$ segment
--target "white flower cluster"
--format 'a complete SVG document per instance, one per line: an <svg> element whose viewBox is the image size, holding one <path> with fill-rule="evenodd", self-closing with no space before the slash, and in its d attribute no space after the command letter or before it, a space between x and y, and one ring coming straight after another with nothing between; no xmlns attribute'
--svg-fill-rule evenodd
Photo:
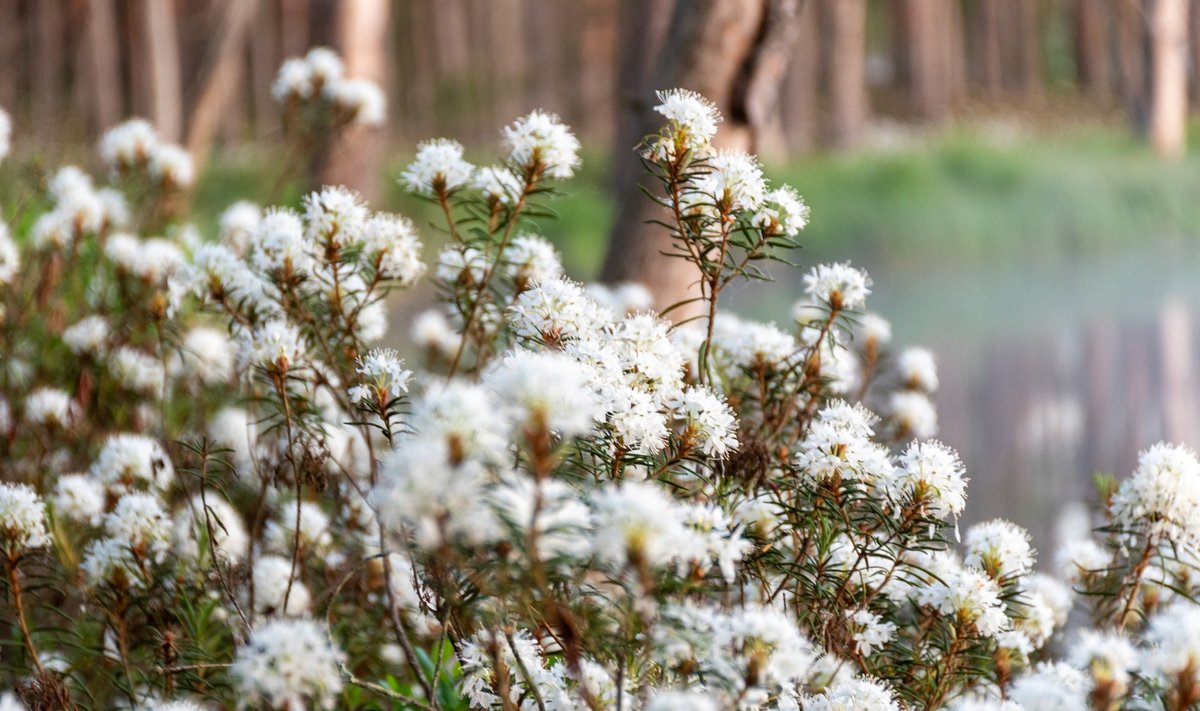
<svg viewBox="0 0 1200 711"><path fill-rule="evenodd" d="M311 104L322 100L342 117L341 121L371 126L381 126L386 119L387 101L383 90L375 83L364 78L344 78L344 66L340 57L330 48L318 47L310 50L304 57L290 58L283 63L272 86L272 93L276 100L287 107L292 104Z"/></svg>
<svg viewBox="0 0 1200 711"><path fill-rule="evenodd" d="M46 521L45 504L30 486L18 484L0 483L0 545L10 560L30 550L44 547L50 544Z"/></svg>
<svg viewBox="0 0 1200 711"><path fill-rule="evenodd" d="M342 687L341 668L346 655L335 646L324 629L309 619L270 621L252 630L245 645L239 647L230 671L237 681L245 703L265 705L275 709L306 709L310 703L316 708L332 708Z"/></svg>
<svg viewBox="0 0 1200 711"><path fill-rule="evenodd" d="M126 176L142 174L150 177L166 188L185 189L191 187L196 177L192 158L182 146L163 141L153 126L143 119L131 119L106 131L100 142L99 152L102 159L113 175Z"/></svg>

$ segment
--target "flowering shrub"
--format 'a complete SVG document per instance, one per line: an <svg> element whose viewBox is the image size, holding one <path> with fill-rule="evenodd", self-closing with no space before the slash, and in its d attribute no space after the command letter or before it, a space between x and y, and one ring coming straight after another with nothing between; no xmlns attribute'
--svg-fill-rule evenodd
<svg viewBox="0 0 1200 711"><path fill-rule="evenodd" d="M440 207L449 239L427 276L418 229L405 217L372 211L354 192L329 186L307 196L299 210L235 203L223 216L219 240L207 240L163 206L193 181L188 158L137 120L112 129L100 144L111 188L70 166L53 175L42 214L11 213L13 230L0 230L3 368L0 377L0 544L6 595L3 662L11 688L0 708L694 709L1186 709L1200 701L1200 608L1193 603L1200 536L1200 464L1189 450L1162 444L1146 451L1131 478L1104 487L1105 518L1094 539L1068 542L1055 560L1060 578L1037 571L1028 535L1009 521L987 521L957 535L968 483L961 460L934 436L937 369L928 350L891 350L889 324L865 309L872 281L848 263L812 267L788 327L744 320L719 310L721 289L739 278L764 278L762 259L787 260L810 213L793 188L768 184L754 156L712 148L720 114L702 97L679 89L659 94L665 125L638 148L654 177L672 254L695 265L700 317L673 326L637 285L585 286L566 278L554 248L534 232L559 186L578 166L579 143L556 116L536 111L503 129L503 156L491 167L474 167L453 140L423 142L401 182ZM292 122L376 121L383 103L371 87L342 85L337 57L319 49L281 69L276 93ZM428 277L438 285L439 305L415 319L402 356L377 344L388 334L387 295Z"/></svg>

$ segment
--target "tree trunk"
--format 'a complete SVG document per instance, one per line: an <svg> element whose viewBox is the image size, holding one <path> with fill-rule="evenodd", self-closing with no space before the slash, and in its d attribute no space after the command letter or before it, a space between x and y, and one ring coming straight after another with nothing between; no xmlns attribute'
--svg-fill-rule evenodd
<svg viewBox="0 0 1200 711"><path fill-rule="evenodd" d="M1153 73L1150 102L1149 133L1150 144L1161 157L1172 159L1182 158L1186 147L1187 92L1187 0L1150 0L1152 8L1149 16Z"/></svg>
<svg viewBox="0 0 1200 711"><path fill-rule="evenodd" d="M179 141L182 129L182 100L179 46L174 2L170 0L141 0L138 6L143 20L143 31L148 55L146 69L149 73L150 117L162 137L168 141Z"/></svg>
<svg viewBox="0 0 1200 711"><path fill-rule="evenodd" d="M775 100L787 61L786 51L799 4L797 0L690 0L675 5L668 35L653 75L655 88L681 87L697 91L716 103L726 118L717 137L719 144L750 148L757 122L772 109L768 105ZM642 189L659 189L643 176L641 183L631 179L618 187L618 216L611 238L602 277L607 282L640 281L650 288L660 309L696 293L697 276L691 264L660 254L669 247L668 234L661 227L645 224L660 217L661 209L642 194ZM660 124L660 117L651 110L653 104L646 95L637 114L636 136L651 134ZM619 160L633 162L631 158L618 152ZM674 311L673 318L690 315ZM784 53L781 61L775 53Z"/></svg>
<svg viewBox="0 0 1200 711"><path fill-rule="evenodd" d="M118 42L119 38L113 0L90 0L88 4L88 17L87 38L89 53L89 71L88 80L91 85L92 112L95 125L102 130L109 128L119 121L123 113L120 75Z"/></svg>
<svg viewBox="0 0 1200 711"><path fill-rule="evenodd" d="M861 140L866 127L868 104L865 69L867 8L865 0L822 0L821 6L824 11L823 27L827 45L825 68L829 105L827 135L829 144L836 148L848 148L857 145Z"/></svg>
<svg viewBox="0 0 1200 711"><path fill-rule="evenodd" d="M32 46L34 52L33 61L34 72L32 77L33 123L38 134L44 138L49 138L61 123L59 108L63 100L64 72L63 20L61 0L43 0L32 5L33 36L35 40Z"/></svg>
<svg viewBox="0 0 1200 711"><path fill-rule="evenodd" d="M1099 0L1074 0L1071 8L1075 57L1078 81L1084 90L1094 95L1103 95L1109 92L1112 82L1111 76L1112 72L1109 48L1109 5Z"/></svg>
<svg viewBox="0 0 1200 711"><path fill-rule="evenodd" d="M387 50L389 31L389 0L344 0L339 5L336 23L339 48L343 55L347 76L368 79L386 87ZM321 173L322 184L344 185L358 191L369 200L375 200L379 194L383 154L383 133L379 128L354 125L348 128L332 148Z"/></svg>
<svg viewBox="0 0 1200 711"><path fill-rule="evenodd" d="M19 108L17 104L19 93L18 78L25 74L26 61L23 55L22 36L18 3L13 1L0 1L0 63L7 69L0 72L0 106L12 115L13 122L18 119L17 112Z"/></svg>
<svg viewBox="0 0 1200 711"><path fill-rule="evenodd" d="M1117 51L1120 91L1129 111L1130 119L1137 134L1144 135L1147 129L1148 107L1148 85L1149 63L1146 58L1145 25L1142 16L1141 0L1115 0L1115 40Z"/></svg>
<svg viewBox="0 0 1200 711"><path fill-rule="evenodd" d="M276 2L258 2L254 25L252 39L248 44L250 59L250 77L255 137L261 141L276 133L279 124L277 107L271 93L271 86L275 73L283 58L280 34L280 20Z"/></svg>
<svg viewBox="0 0 1200 711"><path fill-rule="evenodd" d="M781 124L789 151L805 151L814 147L818 140L818 116L820 52L817 22L817 9L814 3L804 3L798 23L796 38L788 72L784 82L780 111Z"/></svg>
<svg viewBox="0 0 1200 711"><path fill-rule="evenodd" d="M948 118L955 84L951 65L955 59L951 41L953 0L895 0L892 5L896 34L894 38L897 84L908 91L910 114L927 123L941 123Z"/></svg>
<svg viewBox="0 0 1200 711"><path fill-rule="evenodd" d="M242 82L246 37L257 10L258 0L226 0L218 35L219 39L206 62L203 88L192 115L187 134L186 146L194 161L197 175L203 170L222 119L230 110L232 102L239 97L239 88Z"/></svg>

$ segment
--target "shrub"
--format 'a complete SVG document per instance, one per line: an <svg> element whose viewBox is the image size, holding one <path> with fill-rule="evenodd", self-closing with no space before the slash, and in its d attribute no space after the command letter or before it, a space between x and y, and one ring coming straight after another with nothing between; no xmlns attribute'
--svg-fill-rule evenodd
<svg viewBox="0 0 1200 711"><path fill-rule="evenodd" d="M1110 488L1098 538L1069 542L1057 560L1066 582L1037 571L1027 533L1005 520L982 523L957 540L968 480L956 452L935 440L937 369L928 350L891 351L888 323L864 310L872 281L849 264L818 265L806 273L806 294L786 328L740 319L719 310L720 291L734 280L762 278L760 259L786 260L810 214L793 188L769 186L753 156L711 147L720 115L703 97L677 89L659 94L663 128L639 145L639 156L657 179L670 252L697 272L696 318L672 326L637 285L585 286L565 278L555 250L532 230L578 162L578 142L556 116L536 111L504 128L501 161L478 169L446 138L424 143L401 180L441 208L450 242L426 273L416 226L401 216L374 212L352 191L328 186L305 197L301 211L236 203L223 217L219 241L206 241L177 216L192 175L185 155L136 121L107 133L101 151L119 187L99 187L80 169L64 167L49 181L50 209L0 237L0 280L4 281L0 533L8 601L5 663L16 691L0 707L563 709L977 709L1190 708L1200 697L1200 610L1192 601L1200 526L1200 464L1189 450L1160 444L1145 453L1132 477ZM383 107L372 89L321 90L341 80L337 58L318 51L284 66L277 91L296 136L347 125L353 98L374 122ZM413 321L408 357L377 345L387 334L386 298L429 275L441 303ZM1090 621L1064 632L1073 607L1090 612Z"/></svg>

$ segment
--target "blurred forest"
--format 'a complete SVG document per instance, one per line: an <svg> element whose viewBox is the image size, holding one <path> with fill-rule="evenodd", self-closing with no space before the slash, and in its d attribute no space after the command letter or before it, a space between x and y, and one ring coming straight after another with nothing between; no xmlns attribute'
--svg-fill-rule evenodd
<svg viewBox="0 0 1200 711"><path fill-rule="evenodd" d="M440 133L477 141L493 138L497 126L535 105L558 112L594 147L627 137L624 115L646 103L661 54L685 52L672 27L690 19L716 24L702 49L704 54L729 54L735 66L731 82L765 81L772 91L763 101L752 87L732 87L727 123L754 127L756 144L794 153L821 147L849 147L863 142L881 118L929 126L1005 107L1046 116L1076 101L1116 117L1125 115L1137 131L1148 132L1155 112L1155 83L1174 84L1194 97L1200 94L1200 3L1180 0L690 0L676 8L671 0L94 0L0 0L0 103L45 142L91 137L128 114L149 116L166 138L236 143L269 140L279 132L269 88L279 62L316 44L336 45L359 75L378 75L391 101L389 137L406 142ZM753 45L758 56L737 55L739 41ZM756 75L746 69L750 61L771 64Z"/></svg>

